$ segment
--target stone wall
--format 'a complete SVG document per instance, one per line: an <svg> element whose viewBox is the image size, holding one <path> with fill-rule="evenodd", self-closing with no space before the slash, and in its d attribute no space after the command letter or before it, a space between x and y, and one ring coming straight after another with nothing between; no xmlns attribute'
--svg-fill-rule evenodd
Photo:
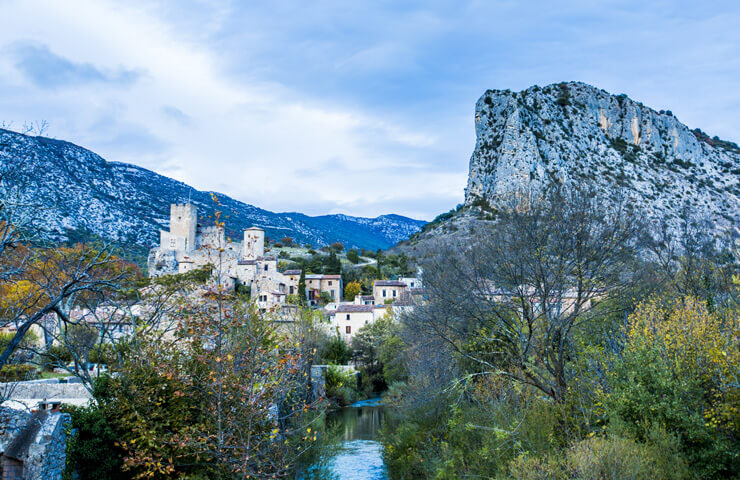
<svg viewBox="0 0 740 480"><path fill-rule="evenodd" d="M0 461L0 479L5 480L61 480L65 468L66 456L66 428L70 420L70 415L59 412L17 410L4 407L0 407Z"/></svg>

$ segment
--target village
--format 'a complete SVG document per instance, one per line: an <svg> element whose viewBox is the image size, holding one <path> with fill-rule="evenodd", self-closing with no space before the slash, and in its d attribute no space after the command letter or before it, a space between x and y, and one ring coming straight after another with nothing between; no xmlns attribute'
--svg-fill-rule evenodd
<svg viewBox="0 0 740 480"><path fill-rule="evenodd" d="M408 311L423 300L424 291L421 277L400 276L390 279L374 279L367 293L359 292L352 298L346 298L342 274L326 274L292 268L280 269L280 259L266 248L265 231L257 226L244 229L242 242L231 241L226 237L223 226L203 226L198 223L198 211L193 204L171 204L169 231L160 230L160 245L152 249L148 261L148 275L152 277L186 273L198 269L211 267L212 283L227 291L247 291L259 312L280 320L291 316L296 306L303 305L319 310L325 315L327 328L349 343L360 328L388 315L397 317L400 313ZM347 268L359 268L349 263Z"/></svg>

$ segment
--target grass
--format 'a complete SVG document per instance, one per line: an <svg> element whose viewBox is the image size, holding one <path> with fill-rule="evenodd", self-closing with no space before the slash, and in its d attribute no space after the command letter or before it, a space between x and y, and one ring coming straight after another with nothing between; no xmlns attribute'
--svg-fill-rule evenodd
<svg viewBox="0 0 740 480"><path fill-rule="evenodd" d="M39 377L41 379L63 378L64 378L72 376L71 374L67 372L61 373L56 372L52 372L42 371Z"/></svg>

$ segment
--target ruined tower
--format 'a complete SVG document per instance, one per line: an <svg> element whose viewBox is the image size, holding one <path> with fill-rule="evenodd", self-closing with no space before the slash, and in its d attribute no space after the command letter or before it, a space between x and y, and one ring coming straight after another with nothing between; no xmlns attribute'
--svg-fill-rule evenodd
<svg viewBox="0 0 740 480"><path fill-rule="evenodd" d="M185 239L185 251L191 251L196 248L196 231L198 215L197 214L197 208L191 204L172 204L170 214L170 235L180 237Z"/></svg>
<svg viewBox="0 0 740 480"><path fill-rule="evenodd" d="M243 251L242 256L244 260L255 260L260 257L264 256L264 241L265 235L263 230L257 227L250 227L244 231Z"/></svg>

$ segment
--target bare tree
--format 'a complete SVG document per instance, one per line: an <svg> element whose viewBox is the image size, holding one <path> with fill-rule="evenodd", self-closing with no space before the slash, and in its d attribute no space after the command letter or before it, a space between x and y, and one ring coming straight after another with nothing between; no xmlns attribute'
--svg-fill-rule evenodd
<svg viewBox="0 0 740 480"><path fill-rule="evenodd" d="M0 310L0 327L11 328L16 334L0 354L0 366L5 364L21 342L31 327L39 324L52 313L65 323L69 321L68 312L77 301L100 302L117 290L128 273L122 260L113 255L110 247L94 248L83 245L72 247L54 247L45 244L33 236L33 232L38 231L38 207L23 202L22 185L18 180L18 171L5 167L0 170L0 290L2 294L2 304Z"/></svg>
<svg viewBox="0 0 740 480"><path fill-rule="evenodd" d="M440 244L433 255L424 262L424 280L430 302L406 318L407 330L423 332L423 337L443 339L473 375L497 374L531 385L558 402L564 399L573 373L570 366L573 330L591 318L594 306L624 291L635 280L631 273L635 264L639 223L625 200L615 199L606 204L592 192L553 186L540 197L517 203L499 211L495 221L485 223L475 230L470 243L463 245Z"/></svg>

